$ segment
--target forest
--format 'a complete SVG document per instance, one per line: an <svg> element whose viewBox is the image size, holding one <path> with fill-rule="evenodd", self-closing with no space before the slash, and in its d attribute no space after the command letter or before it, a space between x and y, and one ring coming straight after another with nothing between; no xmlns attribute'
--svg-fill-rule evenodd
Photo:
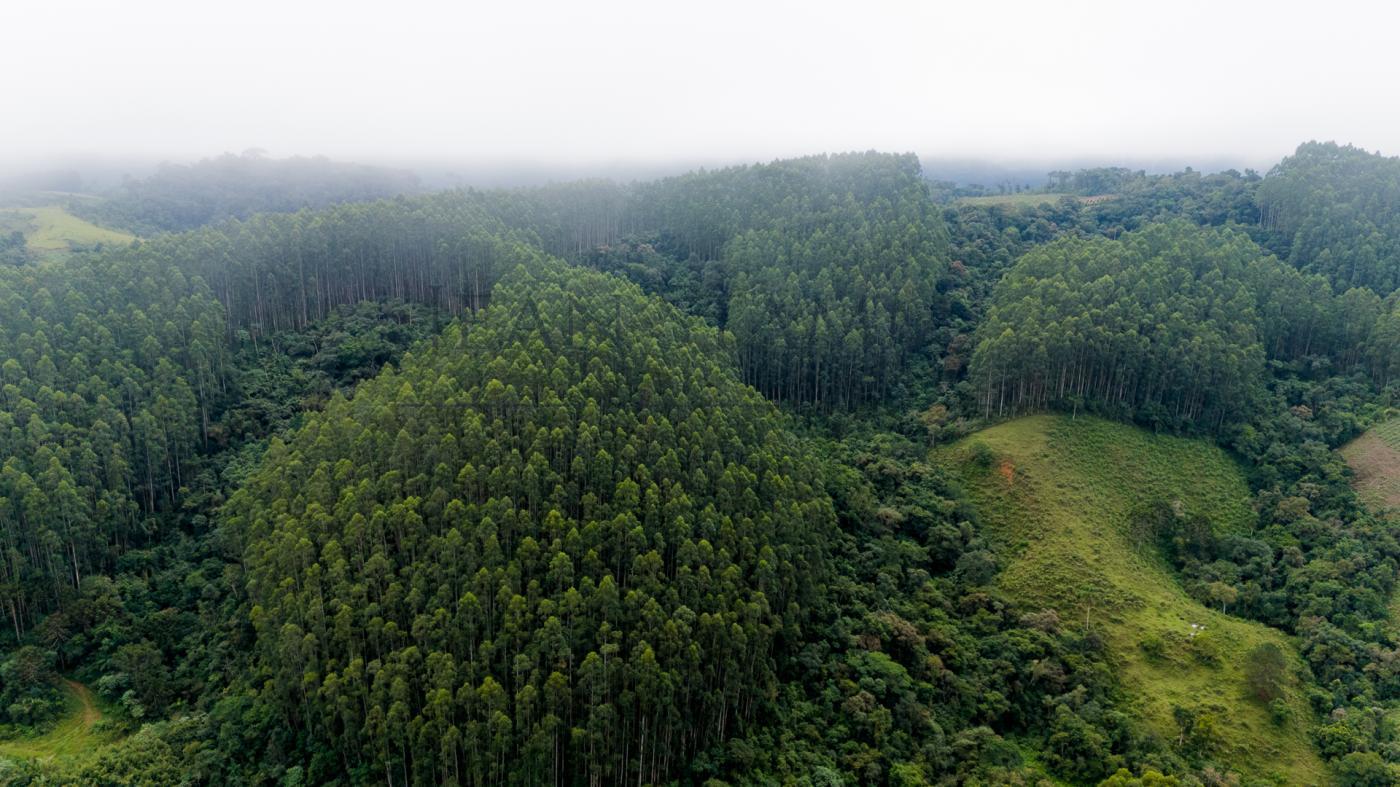
<svg viewBox="0 0 1400 787"><path fill-rule="evenodd" d="M866 151L703 170L641 182L586 180L519 188L424 192L411 174L321 160L230 156L162 170L69 211L139 239L46 259L24 253L23 237L0 241L0 784L272 784L1139 785L1400 784L1400 621L1394 604L1400 551L1395 511L1361 502L1340 449L1400 408L1400 160L1329 142L1307 142L1266 172L1057 171L1007 202L928 178L915 155ZM1121 564L1168 596L1170 628L1089 568ZM1188 675L1227 705L1173 695L1169 674ZM1027 561L1049 549L1064 582L1039 582Z"/></svg>

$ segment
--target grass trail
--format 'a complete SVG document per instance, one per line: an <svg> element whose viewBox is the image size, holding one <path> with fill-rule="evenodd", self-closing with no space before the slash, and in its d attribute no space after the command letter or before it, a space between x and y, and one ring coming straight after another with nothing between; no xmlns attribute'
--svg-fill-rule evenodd
<svg viewBox="0 0 1400 787"><path fill-rule="evenodd" d="M41 736L0 741L0 757L9 757L29 759L49 759L59 757L83 756L94 752L108 741L94 729L104 715L90 689L77 681L63 679L69 695L67 712L54 728Z"/></svg>

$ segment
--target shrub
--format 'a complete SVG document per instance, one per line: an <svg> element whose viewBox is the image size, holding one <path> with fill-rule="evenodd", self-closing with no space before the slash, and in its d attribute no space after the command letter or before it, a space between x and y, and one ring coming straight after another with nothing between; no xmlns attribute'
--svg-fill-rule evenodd
<svg viewBox="0 0 1400 787"><path fill-rule="evenodd" d="M1162 638L1156 634L1147 634L1140 643L1141 648L1148 657L1154 661L1163 659L1166 655L1166 644Z"/></svg>

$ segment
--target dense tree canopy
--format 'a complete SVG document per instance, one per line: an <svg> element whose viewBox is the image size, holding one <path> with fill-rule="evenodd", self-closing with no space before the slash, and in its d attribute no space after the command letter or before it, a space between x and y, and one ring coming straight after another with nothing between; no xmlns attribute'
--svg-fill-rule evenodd
<svg viewBox="0 0 1400 787"><path fill-rule="evenodd" d="M651 286L670 299L711 318L735 334L743 379L774 399L831 410L880 399L911 360L926 351L928 333L946 309L936 289L947 268L947 235L913 156L889 156L870 153L800 159L686 175L636 187L624 226L653 236L650 246L676 262L662 265L663 278Z"/></svg>
<svg viewBox="0 0 1400 787"><path fill-rule="evenodd" d="M1184 225L1154 227L1116 240L1062 240L1031 251L1005 276L980 331L971 367L985 412L998 414L1039 409L1052 405L1117 411L1174 427L1200 423L1211 429L1245 414L1262 380L1264 356L1256 324L1254 296L1245 281L1246 270L1262 253L1247 237L1226 232L1202 232Z"/></svg>
<svg viewBox="0 0 1400 787"><path fill-rule="evenodd" d="M1400 159L1372 154L1356 147L1310 141L1277 165L1261 183L1258 198L1263 226L1277 236L1278 251L1299 268L1325 275L1339 288L1367 287L1383 296L1400 289L1400 174Z"/></svg>
<svg viewBox="0 0 1400 787"><path fill-rule="evenodd" d="M174 507L208 430L211 411L220 402L229 372L222 311L202 282L155 258L128 259L109 256L74 264L0 269L0 538L3 542L0 564L0 600L17 636L91 573L110 571L121 551L159 537L151 516Z"/></svg>
<svg viewBox="0 0 1400 787"><path fill-rule="evenodd" d="M499 285L490 308L345 400L335 400L288 444L273 443L262 470L230 503L231 525L245 535L260 670L267 674L266 696L305 737L298 745L336 757L316 760L318 779L341 769L423 780L497 783L531 773L533 779L661 779L685 770L690 757L751 721L758 701L775 690L777 661L786 658L824 574L835 515L814 463L780 427L774 411L730 372L726 338L611 277L546 264L518 270Z"/></svg>

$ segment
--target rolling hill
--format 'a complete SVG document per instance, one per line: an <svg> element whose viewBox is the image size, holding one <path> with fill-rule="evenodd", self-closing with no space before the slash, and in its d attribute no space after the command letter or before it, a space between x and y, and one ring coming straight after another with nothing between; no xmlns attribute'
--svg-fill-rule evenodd
<svg viewBox="0 0 1400 787"><path fill-rule="evenodd" d="M1299 663L1295 646L1281 632L1204 607L1181 588L1172 569L1152 544L1133 537L1130 514L1140 503L1158 501L1207 517L1219 532L1246 530L1253 519L1248 491L1240 469L1223 451L1205 442L1156 435L1131 427L1085 417L1032 416L997 425L941 450L938 457L964 487L982 524L1007 562L998 581L1018 602L1054 608L1069 625L1094 627L1102 633L1136 717L1164 741L1180 750L1184 737L1176 717L1178 707L1217 720L1220 738L1210 757L1229 768L1256 775L1272 775L1290 784L1326 783L1327 776L1311 742L1307 709L1294 674L1288 676L1284 702L1291 720L1276 724L1268 707L1247 695L1243 665L1247 654L1260 645L1273 642L1295 669Z"/></svg>

